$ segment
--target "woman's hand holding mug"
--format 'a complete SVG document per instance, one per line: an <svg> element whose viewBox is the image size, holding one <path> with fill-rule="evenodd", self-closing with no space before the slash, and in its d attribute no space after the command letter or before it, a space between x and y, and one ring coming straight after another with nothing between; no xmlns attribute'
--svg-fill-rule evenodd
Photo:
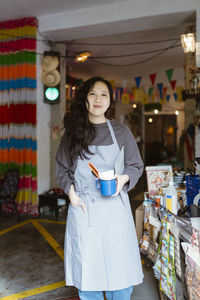
<svg viewBox="0 0 200 300"><path fill-rule="evenodd" d="M125 174L123 175L121 175L115 174L115 178L117 179L117 188L116 193L112 196L117 196L123 188L125 184L129 181L129 176Z"/></svg>

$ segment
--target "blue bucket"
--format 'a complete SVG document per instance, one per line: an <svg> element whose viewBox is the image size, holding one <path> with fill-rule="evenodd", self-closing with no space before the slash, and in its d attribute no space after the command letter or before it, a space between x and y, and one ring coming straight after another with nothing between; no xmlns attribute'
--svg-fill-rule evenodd
<svg viewBox="0 0 200 300"><path fill-rule="evenodd" d="M194 197L199 193L200 189L200 179L199 175L186 175L186 190L187 204L188 206L192 204L193 204Z"/></svg>

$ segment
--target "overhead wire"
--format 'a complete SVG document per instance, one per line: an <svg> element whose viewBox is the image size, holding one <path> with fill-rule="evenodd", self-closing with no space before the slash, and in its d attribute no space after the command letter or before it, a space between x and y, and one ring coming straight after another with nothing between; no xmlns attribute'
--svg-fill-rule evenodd
<svg viewBox="0 0 200 300"><path fill-rule="evenodd" d="M122 43L104 44L99 43L94 45L98 46L103 45L111 46L116 45L120 46L125 45L133 45L144 44L157 43L171 41L176 41L170 46L162 49L158 49L142 52L127 54L122 55L102 56L90 57L89 60L95 63L113 67L122 67L131 66L143 63L151 60L159 56L168 50L174 48L182 46L180 45L181 44L177 45L175 44L180 40L178 39L173 39L167 40L148 41L146 42ZM97 59L106 59L119 58L135 56L144 55L152 53L157 53L157 54L143 60L137 62L126 64L113 64L97 61ZM2 35L18 39L26 38L30 40L34 39L32 40L40 41L44 42L44 39L42 40L38 39L37 37L33 38L24 36L19 36L11 34L1 32L1 29L0 31L0 35ZM46 39L45 41L49 43L50 44L60 44L60 42L53 41L48 38L43 36L37 26L37 31L41 36ZM39 55L44 56L44 53L40 53L36 51L32 52L34 51L23 50L23 52L31 54ZM3 45L3 41L0 46L11 51L21 51L18 49L12 48L6 45ZM70 47L73 43L73 45L78 45L79 43L75 41L77 40L73 40L66 46ZM70 58L74 59L75 57L76 56L71 56L67 55L60 55L61 58ZM70 50L68 48L67 52L77 53L76 51Z"/></svg>
<svg viewBox="0 0 200 300"><path fill-rule="evenodd" d="M160 52L158 51L163 51L174 48L181 46L180 43L179 45L169 46L171 47L159 49L147 51L145 52L141 52L129 54L120 55L112 56L99 56L90 58L88 58L92 60L95 59L99 59L104 58L102 59L118 58L134 56L143 55L151 53ZM10 47L6 45L1 44L0 46L6 49L13 51L20 51L20 50L13 47ZM23 52L31 54L42 55L43 57L44 53L34 52L26 50L23 50ZM65 58L75 58L75 56L71 56L67 55L63 56L64 55L60 55L60 57ZM68 52L71 52L69 49Z"/></svg>
<svg viewBox="0 0 200 300"><path fill-rule="evenodd" d="M136 65L141 64L154 59L155 58L161 55L170 49L174 48L175 44L177 43L177 41L170 46L162 50L158 53L155 55L154 55L151 57L137 62L125 64L112 64L100 62L96 60L91 57L90 56L90 60L98 64L99 64L115 67L124 67Z"/></svg>
<svg viewBox="0 0 200 300"><path fill-rule="evenodd" d="M139 52L128 54L119 55L105 56L96 56L96 57L94 56L91 58L95 59L99 59L104 58L102 59L118 58L125 57L136 56L143 55L151 53L159 52L166 49L167 48L160 48L162 49L157 49L143 52ZM170 48L174 48L179 47L182 45L180 44L178 45L173 46ZM71 52L70 49L69 52ZM72 58L74 57L69 57Z"/></svg>
<svg viewBox="0 0 200 300"><path fill-rule="evenodd" d="M173 41L178 41L178 38L172 38L174 39L157 40L150 41L134 42L117 43L89 43L75 42L74 45L78 45L95 46L120 46L133 45L137 45L150 44L166 42Z"/></svg>

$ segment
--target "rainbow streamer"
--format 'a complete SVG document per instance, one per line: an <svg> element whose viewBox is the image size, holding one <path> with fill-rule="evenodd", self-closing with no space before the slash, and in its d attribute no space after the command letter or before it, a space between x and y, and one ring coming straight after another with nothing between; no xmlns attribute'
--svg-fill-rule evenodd
<svg viewBox="0 0 200 300"><path fill-rule="evenodd" d="M20 170L20 178L17 196L17 200L18 211L25 214L38 215L37 180L37 153L36 130L36 42L37 22L36 18L22 18L24 19L0 22L0 176L3 177L8 169L17 168ZM10 205L3 204L2 210L10 211Z"/></svg>

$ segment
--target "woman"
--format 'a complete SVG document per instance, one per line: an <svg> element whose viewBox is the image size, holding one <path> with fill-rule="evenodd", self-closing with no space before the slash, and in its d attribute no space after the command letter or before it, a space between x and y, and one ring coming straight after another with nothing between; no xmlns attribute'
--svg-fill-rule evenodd
<svg viewBox="0 0 200 300"><path fill-rule="evenodd" d="M70 202L67 219L65 242L65 268L66 284L76 286L81 300L103 300L103 290L108 300L129 300L134 286L143 282L143 275L136 234L127 192L135 186L143 171L143 164L134 137L127 127L116 122L107 120L105 115L113 100L112 84L100 77L93 77L85 82L79 91L71 108L71 112L65 116L65 132L56 156L57 170L57 178L61 187L69 196ZM101 196L95 185L97 179L92 173L88 165L89 161L100 171L112 169L120 173L115 175L117 179L117 190L114 196Z"/></svg>

